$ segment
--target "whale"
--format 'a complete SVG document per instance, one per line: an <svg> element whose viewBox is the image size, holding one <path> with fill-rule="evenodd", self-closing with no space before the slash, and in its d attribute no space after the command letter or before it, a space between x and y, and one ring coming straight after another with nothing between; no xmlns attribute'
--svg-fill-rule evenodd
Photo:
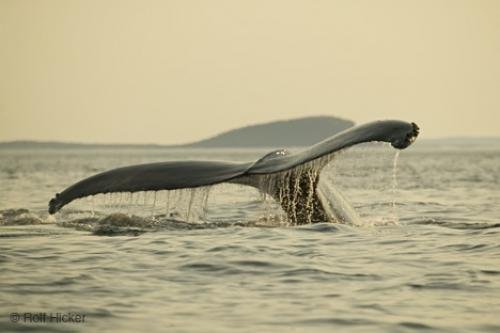
<svg viewBox="0 0 500 333"><path fill-rule="evenodd" d="M319 183L322 169L331 161L337 152L361 143L374 142L386 142L396 149L405 149L413 143L419 134L419 128L415 123L396 120L380 120L352 127L300 151L293 153L285 149L274 150L255 161L246 162L208 161L192 160L163 162L126 166L99 173L79 181L58 193L49 202L48 211L52 216L74 200L99 194L129 192L172 190L203 187L224 183L230 183L254 187L263 193L270 196L281 206L290 224L295 225L323 222L345 222L353 218L353 210L338 202L343 202L341 194L334 189L327 189Z"/></svg>

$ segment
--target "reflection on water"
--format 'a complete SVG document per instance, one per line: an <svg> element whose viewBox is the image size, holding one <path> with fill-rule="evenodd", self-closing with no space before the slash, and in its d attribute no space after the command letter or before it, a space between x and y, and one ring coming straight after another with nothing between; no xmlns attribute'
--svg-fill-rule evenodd
<svg viewBox="0 0 500 333"><path fill-rule="evenodd" d="M151 150L135 151L0 151L0 331L48 330L73 331L233 332L278 331L293 329L297 331L324 331L341 330L371 332L375 331L498 332L500 328L500 242L500 153L494 150L436 150L411 147L395 159L393 148L368 145L339 154L322 173L322 181L340 193L352 204L361 221L355 225L324 223L295 227L289 227L279 206L268 197L265 201L256 189L230 184L190 191L103 195L77 200L51 219L46 213L47 202L54 194L77 180L106 169L132 164L177 159L255 160L265 151L242 150L186 151ZM9 312L77 312L86 314L88 320L82 324L20 324L9 321Z"/></svg>

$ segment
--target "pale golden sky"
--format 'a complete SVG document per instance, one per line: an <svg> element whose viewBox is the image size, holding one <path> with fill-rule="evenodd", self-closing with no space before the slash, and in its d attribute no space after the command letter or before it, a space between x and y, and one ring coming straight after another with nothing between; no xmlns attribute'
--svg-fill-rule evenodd
<svg viewBox="0 0 500 333"><path fill-rule="evenodd" d="M463 136L500 136L500 0L301 0L248 0L114 1L100 0L0 0L0 141L20 139L55 140L93 142L133 142L178 143L200 139L225 130L249 124L312 115L335 115L362 123L370 120L392 118L418 122L424 137Z"/></svg>

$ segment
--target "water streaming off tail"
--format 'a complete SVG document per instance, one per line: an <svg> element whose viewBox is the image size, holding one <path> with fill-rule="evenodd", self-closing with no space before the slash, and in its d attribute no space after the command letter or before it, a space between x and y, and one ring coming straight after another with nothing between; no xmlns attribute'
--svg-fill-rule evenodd
<svg viewBox="0 0 500 333"><path fill-rule="evenodd" d="M316 190L319 180L321 170L333 157L329 155L301 165L289 170L272 174L260 175L253 175L242 181L241 183L249 184L259 189L265 194L263 198L263 204L266 210L266 217L268 220L273 217L269 214L270 206L267 196L271 197L282 208L278 210L277 216L283 224L305 224L313 222L325 222L333 220L329 216L325 215L324 209Z"/></svg>
<svg viewBox="0 0 500 333"><path fill-rule="evenodd" d="M379 218L385 222L397 222L396 205L397 180L396 175L399 150L394 157L392 148L387 149L388 145L371 146L363 148L363 146L328 155L286 171L273 174L255 175L235 180L233 184L222 184L200 188L128 193L115 193L101 194L78 200L70 206L73 213L79 209L92 217L98 212L100 216L120 213L124 216L138 216L152 222L171 220L198 223L228 220L236 222L263 221L268 225L290 225L317 222L338 222L357 225L370 224ZM366 210L356 204L358 196L372 196L373 210L366 215ZM358 215L360 208L365 214ZM371 172L368 163L375 172ZM390 208L386 209L389 201ZM387 175L380 178L380 174Z"/></svg>
<svg viewBox="0 0 500 333"><path fill-rule="evenodd" d="M352 204L342 211L350 215L352 224L360 225L391 224L398 223L396 196L400 197L402 193L398 189L397 175L400 150L395 150L387 143L366 143L336 153L334 160L322 170L320 187L334 192L333 197L341 197L332 203L337 206L343 201Z"/></svg>
<svg viewBox="0 0 500 333"><path fill-rule="evenodd" d="M395 223L399 223L399 217L398 217L396 204L397 192L398 183L397 178L397 168L400 151L401 150L396 150L394 156L392 174L392 216L393 220Z"/></svg>
<svg viewBox="0 0 500 333"><path fill-rule="evenodd" d="M397 173L399 150L394 155L392 147L388 144L371 144L362 145L326 156L284 172L259 176L256 180L246 180L245 184L252 184L266 194L263 202L266 209L266 218L270 219L268 197L273 198L282 208L281 219L293 224L330 221L358 225L371 225L379 223L398 223L396 207ZM356 195L368 195L372 195L375 209L364 217L359 216L356 208L352 206L350 202L356 203Z"/></svg>
<svg viewBox="0 0 500 333"><path fill-rule="evenodd" d="M191 222L199 222L203 219L207 210L209 191L209 187L199 187L199 188L158 191L127 192L100 194L76 200L72 203L70 211L83 213L88 212L93 217L98 211L101 215L120 213L129 216L141 216L152 220L169 218Z"/></svg>

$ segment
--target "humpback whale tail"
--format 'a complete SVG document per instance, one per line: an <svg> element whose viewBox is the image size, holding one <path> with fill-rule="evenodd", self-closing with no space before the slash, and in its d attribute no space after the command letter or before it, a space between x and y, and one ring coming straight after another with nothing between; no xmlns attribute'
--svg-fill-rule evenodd
<svg viewBox="0 0 500 333"><path fill-rule="evenodd" d="M347 219L345 210L336 208L332 204L341 194L333 192L328 192L318 185L322 168L330 161L333 153L357 144L374 141L389 142L394 148L403 149L409 146L420 133L417 124L393 120L374 122L350 128L297 153L291 153L283 149L272 152L254 162L236 163L212 161L175 161L128 166L107 171L79 181L55 196L49 203L49 214L55 214L64 206L79 198L104 193L171 190L186 188L193 188L226 182L251 186L272 196L281 206L291 224L300 224L331 221L343 222Z"/></svg>

